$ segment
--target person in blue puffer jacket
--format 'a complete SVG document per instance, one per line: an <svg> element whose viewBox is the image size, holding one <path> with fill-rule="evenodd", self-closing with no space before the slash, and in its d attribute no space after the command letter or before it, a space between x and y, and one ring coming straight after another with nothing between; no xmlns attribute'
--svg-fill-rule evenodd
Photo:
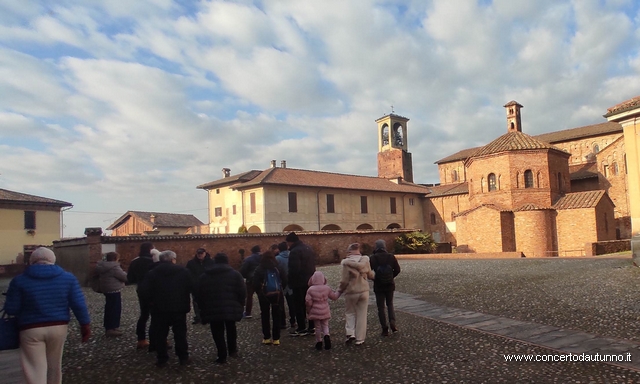
<svg viewBox="0 0 640 384"><path fill-rule="evenodd" d="M61 361L70 319L70 308L81 325L82 342L88 341L90 334L90 319L82 290L76 277L55 264L56 256L49 248L41 247L33 252L29 260L30 264L23 274L17 276L10 282L4 307L6 314L17 317L20 331L20 356L25 383L62 383Z"/></svg>

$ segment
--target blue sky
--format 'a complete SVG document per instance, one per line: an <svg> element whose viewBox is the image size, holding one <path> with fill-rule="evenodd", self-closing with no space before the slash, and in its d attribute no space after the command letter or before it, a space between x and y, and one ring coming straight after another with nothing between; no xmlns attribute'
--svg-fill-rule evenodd
<svg viewBox="0 0 640 384"><path fill-rule="evenodd" d="M81 236L85 227L106 227L127 210L191 213L207 222L207 196L195 186L220 178L222 168L230 168L232 174L269 167L270 160L286 160L289 167L376 176L376 119L392 111L410 118L407 141L413 156L416 183L438 182L436 161L464 148L481 145L506 132L504 104L514 99L523 105L523 131L532 135L603 122L606 108L640 94L640 17L638 3L632 0L545 0L325 1L321 2L279 1L63 0L54 2L11 0L0 2L0 188L64 200L75 205L64 216L64 236Z"/></svg>

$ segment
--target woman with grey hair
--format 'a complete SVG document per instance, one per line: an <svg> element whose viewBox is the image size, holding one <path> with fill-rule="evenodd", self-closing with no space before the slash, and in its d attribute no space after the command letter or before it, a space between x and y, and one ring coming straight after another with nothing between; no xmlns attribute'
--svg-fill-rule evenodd
<svg viewBox="0 0 640 384"><path fill-rule="evenodd" d="M16 276L10 283L4 308L7 314L17 317L20 331L20 357L25 383L62 383L61 364L63 349L67 335L71 309L81 325L82 342L88 341L90 334L90 319L83 293L76 277L55 264L56 258L54 252L47 248L41 246L31 254L29 265L23 274Z"/></svg>

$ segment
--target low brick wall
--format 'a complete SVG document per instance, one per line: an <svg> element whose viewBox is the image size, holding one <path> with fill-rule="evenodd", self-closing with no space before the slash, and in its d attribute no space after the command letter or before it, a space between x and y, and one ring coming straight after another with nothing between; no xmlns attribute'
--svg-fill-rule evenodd
<svg viewBox="0 0 640 384"><path fill-rule="evenodd" d="M592 256L615 253L623 252L631 250L631 242L629 238L625 240L621 240L605 241L594 243L587 243L585 247L585 256Z"/></svg>
<svg viewBox="0 0 640 384"><path fill-rule="evenodd" d="M194 256L197 248L204 247L212 256L219 252L228 254L232 267L237 268L241 265L241 257L239 250L243 249L245 257L250 255L250 249L258 244L262 251L268 250L271 245L285 241L286 233L198 235L102 236L100 228L92 228L85 231L88 237L54 242L54 251L58 257L58 263L66 269L71 271L83 284L87 285L89 273L105 251L115 251L120 254L122 267L126 270L133 259L138 256L140 245L145 242L152 242L155 248L162 250L171 250L177 253L179 264L184 265ZM363 254L370 254L377 239L386 240L388 250L393 250L395 238L402 234L417 231L413 229L395 229L391 230L330 231L308 232L296 232L301 240L312 247L318 255L317 265L337 263L345 256L347 245L356 242L362 244Z"/></svg>
<svg viewBox="0 0 640 384"><path fill-rule="evenodd" d="M22 273L24 270L26 266L25 264L8 264L6 265L0 265L0 278L11 278L16 276Z"/></svg>
<svg viewBox="0 0 640 384"><path fill-rule="evenodd" d="M497 259L520 258L525 256L520 252L498 252L494 253L445 253L423 254L402 254L396 255L396 258L400 260L425 259Z"/></svg>

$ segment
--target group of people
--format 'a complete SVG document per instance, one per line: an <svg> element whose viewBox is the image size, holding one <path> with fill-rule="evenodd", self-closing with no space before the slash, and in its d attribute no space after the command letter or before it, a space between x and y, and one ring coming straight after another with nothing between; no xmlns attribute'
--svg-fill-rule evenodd
<svg viewBox="0 0 640 384"><path fill-rule="evenodd" d="M105 297L103 326L107 337L121 337L120 322L122 306L121 291L126 284L136 284L140 313L136 326L137 348L157 353L157 367L165 367L169 361L167 339L170 329L174 334L175 351L181 365L190 365L187 337L187 317L193 301L194 316L192 324L208 324L218 353L216 363L225 363L228 357L238 357L236 322L251 318L254 293L258 296L263 337L262 344L280 346L281 330L291 327L290 336L315 335L315 349L331 349L329 322L331 315L329 301L345 297L346 342L361 345L366 339L369 280L372 280L383 337L397 331L393 303L394 279L401 270L394 255L387 252L385 242L378 239L371 257L360 254L360 244L349 244L346 257L342 262L341 280L336 291L328 286L324 274L316 269L316 253L292 231L282 243L273 245L263 253L258 245L251 249L252 254L244 259L239 271L231 267L226 253L217 253L213 258L202 248L183 266L177 264L177 254L171 250L157 251L149 241L141 245L139 255L130 264L127 272L121 269L117 252L108 252L96 266L100 289ZM55 264L55 253L41 246L32 253L28 269L10 282L4 309L7 314L17 317L20 330L21 360L26 383L61 382L61 360L71 309L79 322L83 342L88 340L91 333L89 315L81 288L76 278ZM285 302L289 313L287 325Z"/></svg>

